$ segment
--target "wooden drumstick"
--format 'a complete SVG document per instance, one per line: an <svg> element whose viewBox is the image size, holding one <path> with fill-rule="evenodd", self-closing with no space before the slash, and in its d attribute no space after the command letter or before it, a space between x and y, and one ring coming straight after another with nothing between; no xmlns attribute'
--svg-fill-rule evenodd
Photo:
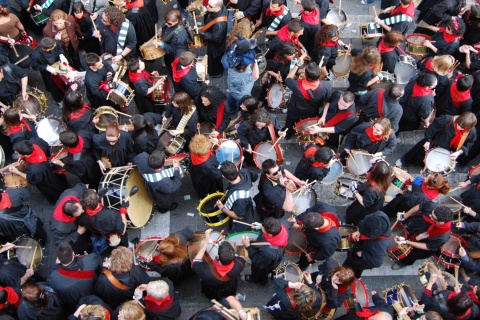
<svg viewBox="0 0 480 320"><path fill-rule="evenodd" d="M460 187L456 187L456 188L450 190L448 193L450 193L459 189L462 189Z"/></svg>
<svg viewBox="0 0 480 320"><path fill-rule="evenodd" d="M26 249L30 249L33 247L31 246L19 246L15 245L14 248Z"/></svg>
<svg viewBox="0 0 480 320"><path fill-rule="evenodd" d="M133 263L135 266L139 264L138 263L135 257L136 257L135 243L134 245L133 243L132 247L133 259Z"/></svg>
<svg viewBox="0 0 480 320"><path fill-rule="evenodd" d="M28 55L27 55L21 59L13 64L17 65L26 60L31 57Z"/></svg>
<svg viewBox="0 0 480 320"><path fill-rule="evenodd" d="M269 152L277 145L282 138L283 137L279 137L277 140L271 147L268 151ZM287 127L284 132L285 134L288 130L288 129Z"/></svg>
<svg viewBox="0 0 480 320"><path fill-rule="evenodd" d="M296 197L294 201L293 206L294 207L299 198L302 193L304 189L303 187L297 190L298 192L300 189L300 191ZM308 186L308 179L306 181Z"/></svg>
<svg viewBox="0 0 480 320"><path fill-rule="evenodd" d="M246 225L252 227L250 228L254 228L256 227L252 224L247 223L234 219L233 218L233 222L240 224Z"/></svg>
<svg viewBox="0 0 480 320"><path fill-rule="evenodd" d="M458 280L459 276L459 267L460 266L456 265L454 267L454 274L457 285L459 282Z"/></svg>
<svg viewBox="0 0 480 320"><path fill-rule="evenodd" d="M213 241L216 243L217 243L221 240L222 236L223 238L224 230L222 229L218 236L216 240Z"/></svg>
<svg viewBox="0 0 480 320"><path fill-rule="evenodd" d="M269 156L258 152L252 150L252 153L254 153L264 157L269 158ZM244 151L245 149L245 151L248 149L243 148Z"/></svg>
<svg viewBox="0 0 480 320"><path fill-rule="evenodd" d="M35 259L37 248L37 246L35 246L35 247L32 259L30 266L30 268L33 268L33 266Z"/></svg>
<svg viewBox="0 0 480 320"><path fill-rule="evenodd" d="M324 58L323 54L321 58L321 59L318 66L320 67L318 68L321 68L323 64Z"/></svg>
<svg viewBox="0 0 480 320"><path fill-rule="evenodd" d="M122 115L123 115L127 117L132 117L132 115L131 115L117 111L115 112Z"/></svg>
<svg viewBox="0 0 480 320"><path fill-rule="evenodd" d="M317 181L315 180L311 181L311 182L306 184L304 187L310 186L311 185ZM293 194L294 194L300 191L301 190L303 189L301 188L297 190L292 193Z"/></svg>
<svg viewBox="0 0 480 320"><path fill-rule="evenodd" d="M465 205L451 196L449 196L449 198L456 202L456 203L460 205L464 208L467 207Z"/></svg>
<svg viewBox="0 0 480 320"><path fill-rule="evenodd" d="M359 170L360 168L353 155L351 152L351 151L346 152L349 154L352 159L354 163L357 167Z"/></svg>
<svg viewBox="0 0 480 320"><path fill-rule="evenodd" d="M15 44L11 44L12 48L14 51L16 57L19 57L19 55L16 49ZM9 35L7 35L9 40L11 39Z"/></svg>
<svg viewBox="0 0 480 320"><path fill-rule="evenodd" d="M377 17L376 7L374 6L372 6L374 14L374 17Z"/></svg>
<svg viewBox="0 0 480 320"><path fill-rule="evenodd" d="M219 311L220 311L221 314L229 320L237 320L237 317L228 309L221 304L217 301L218 300L213 299L211 301L214 305L213 307Z"/></svg>
<svg viewBox="0 0 480 320"><path fill-rule="evenodd" d="M400 221L397 219L391 227L391 230L393 230L398 223Z"/></svg>
<svg viewBox="0 0 480 320"><path fill-rule="evenodd" d="M351 48L351 43L349 43L348 47L347 45L347 50L345 54L343 64L347 63L346 62L347 56L349 55Z"/></svg>
<svg viewBox="0 0 480 320"><path fill-rule="evenodd" d="M144 310L145 308L145 307L139 300L135 298L134 301L140 305Z"/></svg>
<svg viewBox="0 0 480 320"><path fill-rule="evenodd" d="M300 251L306 254L304 255L308 255L308 253L296 243L297 242L292 241L292 244L300 250L302 250Z"/></svg>
<svg viewBox="0 0 480 320"><path fill-rule="evenodd" d="M338 14L341 15L341 10L342 0L340 0L339 3L339 5Z"/></svg>
<svg viewBox="0 0 480 320"><path fill-rule="evenodd" d="M158 31L157 26L158 28L157 23L155 23L155 42L159 41L158 40Z"/></svg>

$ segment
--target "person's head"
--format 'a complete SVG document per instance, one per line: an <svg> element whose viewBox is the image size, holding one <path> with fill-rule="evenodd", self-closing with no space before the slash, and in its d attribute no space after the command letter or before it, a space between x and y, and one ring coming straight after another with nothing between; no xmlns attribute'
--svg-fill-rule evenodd
<svg viewBox="0 0 480 320"><path fill-rule="evenodd" d="M355 97L354 93L349 91L345 91L340 97L338 101L338 106L339 110L346 110L351 107L354 103L355 101Z"/></svg>
<svg viewBox="0 0 480 320"><path fill-rule="evenodd" d="M273 180L278 180L281 174L282 174L280 169L275 160L271 159L266 159L262 164L262 170L265 175L269 178Z"/></svg>
<svg viewBox="0 0 480 320"><path fill-rule="evenodd" d="M141 60L138 58L132 58L128 61L127 65L127 69L132 72L139 72L141 73L145 68L145 63Z"/></svg>
<svg viewBox="0 0 480 320"><path fill-rule="evenodd" d="M454 57L450 55L444 55L440 56L436 56L433 58L432 65L434 72L438 74L439 75L444 76L452 72L453 70L452 68L456 61Z"/></svg>
<svg viewBox="0 0 480 320"><path fill-rule="evenodd" d="M68 200L62 205L62 210L64 214L70 217L79 217L84 211L82 206L80 202L75 200Z"/></svg>
<svg viewBox="0 0 480 320"><path fill-rule="evenodd" d="M136 137L144 132L145 132L149 135L157 134L152 123L148 121L146 117L143 115L139 114L135 114L130 118L130 122L133 126L132 138L136 138Z"/></svg>
<svg viewBox="0 0 480 320"><path fill-rule="evenodd" d="M287 30L289 33L291 37L295 37L297 38L303 35L304 30L304 26L303 25L300 21L296 19L292 19L288 24Z"/></svg>
<svg viewBox="0 0 480 320"><path fill-rule="evenodd" d="M388 94L390 98L397 100L398 100L403 96L404 92L404 86L398 84L394 84L394 85L390 87Z"/></svg>
<svg viewBox="0 0 480 320"><path fill-rule="evenodd" d="M183 21L181 11L176 9L171 9L167 11L165 15L165 24L169 27L173 27L179 25L181 25Z"/></svg>
<svg viewBox="0 0 480 320"><path fill-rule="evenodd" d="M315 62L310 62L305 69L305 77L307 81L312 82L316 81L320 79L320 70L318 66Z"/></svg>
<svg viewBox="0 0 480 320"><path fill-rule="evenodd" d="M29 156L33 153L34 149L33 143L31 141L27 140L23 140L23 141L18 142L13 145L13 150L17 153L22 156Z"/></svg>
<svg viewBox="0 0 480 320"><path fill-rule="evenodd" d="M81 1L77 1L73 3L72 7L72 11L76 19L81 19L86 11L82 2Z"/></svg>
<svg viewBox="0 0 480 320"><path fill-rule="evenodd" d="M395 30L390 30L384 37L384 44L388 47L396 47L400 44L404 42L404 38L403 34L399 31Z"/></svg>
<svg viewBox="0 0 480 320"><path fill-rule="evenodd" d="M315 40L315 48L317 48L320 46L324 46L327 42L332 41L337 41L339 38L339 30L337 26L333 24L331 25L322 25L321 29L316 33Z"/></svg>
<svg viewBox="0 0 480 320"><path fill-rule="evenodd" d="M304 284L298 289L296 289L291 292L291 299L292 299L296 306L296 310L300 312L304 311L311 310L312 306L315 301L316 298L315 293L312 288Z"/></svg>
<svg viewBox="0 0 480 320"><path fill-rule="evenodd" d="M294 59L296 55L296 47L293 43L287 42L280 42L277 46L275 55L278 59L290 61Z"/></svg>
<svg viewBox="0 0 480 320"><path fill-rule="evenodd" d="M352 268L338 265L329 272L329 274L332 278L332 279L337 285L350 286L355 280L355 274Z"/></svg>
<svg viewBox="0 0 480 320"><path fill-rule="evenodd" d="M141 306L135 301L128 301L124 303L123 303L120 309L118 317L118 320L145 320L146 318L145 314Z"/></svg>
<svg viewBox="0 0 480 320"><path fill-rule="evenodd" d="M260 108L260 103L257 98L252 96L246 95L239 101L239 106L241 110L246 112L250 115L252 115L255 111L256 110Z"/></svg>
<svg viewBox="0 0 480 320"><path fill-rule="evenodd" d="M305 224L306 228L313 229L319 228L320 227L324 224L324 220L322 216L319 213L315 212L308 212L305 216L303 220Z"/></svg>
<svg viewBox="0 0 480 320"><path fill-rule="evenodd" d="M132 251L125 247L119 246L113 250L110 259L110 271L118 273L124 273L128 272L132 269L133 265L133 256Z"/></svg>
<svg viewBox="0 0 480 320"><path fill-rule="evenodd" d="M310 147L305 150L304 154L308 165L311 165L316 163L320 163L326 165L329 163L333 156L333 152L330 148L326 147L317 147L313 146L315 147Z"/></svg>
<svg viewBox="0 0 480 320"><path fill-rule="evenodd" d="M7 127L10 126L16 126L21 125L22 121L21 123L22 118L20 109L14 108L7 108L3 114L4 122Z"/></svg>
<svg viewBox="0 0 480 320"><path fill-rule="evenodd" d="M420 73L415 81L416 84L420 86L433 89L434 88L437 86L437 81L438 83L436 76L430 73L429 73L424 72Z"/></svg>
<svg viewBox="0 0 480 320"><path fill-rule="evenodd" d="M189 51L184 51L186 52L181 53L179 57L179 61L181 65L185 67L190 65L195 61L196 55L193 53Z"/></svg>
<svg viewBox="0 0 480 320"><path fill-rule="evenodd" d="M422 315L419 319L422 320L443 320L443 318L438 312L432 311L427 311L426 313Z"/></svg>
<svg viewBox="0 0 480 320"><path fill-rule="evenodd" d="M203 156L211 151L212 144L209 139L209 138L202 134L198 134L200 135L195 135L191 140L189 146L190 151L195 155L199 156Z"/></svg>
<svg viewBox="0 0 480 320"><path fill-rule="evenodd" d="M94 71L96 71L103 68L104 67L102 59L97 54L93 53L87 53L85 57L85 61L87 65L88 66Z"/></svg>
<svg viewBox="0 0 480 320"><path fill-rule="evenodd" d="M44 37L40 42L40 49L41 47L42 51L47 52L52 51L56 46L56 40L50 37Z"/></svg>
<svg viewBox="0 0 480 320"><path fill-rule="evenodd" d="M373 121L372 125L373 129L373 134L376 136L384 136L386 140L392 132L393 134L393 129L392 129L390 120L387 118L378 118Z"/></svg>
<svg viewBox="0 0 480 320"><path fill-rule="evenodd" d="M226 265L230 264L233 260L235 256L235 251L231 244L227 241L224 241L220 243L218 251L218 259L222 265Z"/></svg>
<svg viewBox="0 0 480 320"><path fill-rule="evenodd" d="M108 311L102 306L100 305L86 305L80 312L80 319L83 320L106 320L108 315L107 314Z"/></svg>
<svg viewBox="0 0 480 320"><path fill-rule="evenodd" d="M477 119L475 115L471 112L468 111L461 114L455 121L456 125L461 127L460 130L467 129L465 130L470 130L474 128L475 127L477 123Z"/></svg>
<svg viewBox="0 0 480 320"><path fill-rule="evenodd" d="M316 4L315 0L302 0L301 3L302 8L307 12L311 12L316 8Z"/></svg>
<svg viewBox="0 0 480 320"><path fill-rule="evenodd" d="M154 150L148 157L148 166L154 170L157 170L163 167L165 160L165 156L164 151L156 149L158 150Z"/></svg>
<svg viewBox="0 0 480 320"><path fill-rule="evenodd" d="M218 12L222 9L223 3L223 1L221 0L209 0L207 6L207 11L212 12Z"/></svg>
<svg viewBox="0 0 480 320"><path fill-rule="evenodd" d="M404 6L408 6L412 1L413 0L400 0L400 4Z"/></svg>
<svg viewBox="0 0 480 320"><path fill-rule="evenodd" d="M59 134L59 139L60 141L64 146L72 148L73 147L77 146L79 141L78 134L73 131L64 131Z"/></svg>
<svg viewBox="0 0 480 320"><path fill-rule="evenodd" d="M0 3L0 16L9 16L10 13L9 12L7 5L7 3L2 1L2 3Z"/></svg>
<svg viewBox="0 0 480 320"><path fill-rule="evenodd" d="M281 232L282 228L281 222L277 219L272 217L268 217L262 221L262 231L267 234L274 236L278 235Z"/></svg>
<svg viewBox="0 0 480 320"><path fill-rule="evenodd" d="M369 70L375 69L380 65L381 61L381 57L379 52L376 47L368 47L363 49L363 51L358 55L352 58L351 68L351 72L352 72L358 75L362 75L364 73Z"/></svg>
<svg viewBox="0 0 480 320"><path fill-rule="evenodd" d="M285 0L270 0L270 2L269 7L272 12L276 12L280 10L281 10L282 5L285 3Z"/></svg>
<svg viewBox="0 0 480 320"><path fill-rule="evenodd" d="M100 198L95 189L88 189L83 192L82 196L81 203L85 208L92 210L96 209L98 207L100 200Z"/></svg>
<svg viewBox="0 0 480 320"><path fill-rule="evenodd" d="M473 79L472 75L465 75L463 76L457 80L457 87L458 91L463 92L467 91L471 89L473 85Z"/></svg>
<svg viewBox="0 0 480 320"><path fill-rule="evenodd" d="M200 97L203 105L206 107L210 107L217 108L222 102L222 101L226 100L226 96L224 92L219 88L214 86L208 86L204 88L203 88L200 93Z"/></svg>
<svg viewBox="0 0 480 320"><path fill-rule="evenodd" d="M67 110L70 113L74 111L82 109L84 103L83 98L81 93L77 91L70 91L65 94L65 95L63 99L63 108Z"/></svg>
<svg viewBox="0 0 480 320"><path fill-rule="evenodd" d="M42 308L46 306L48 302L49 296L45 289L40 286L39 284L35 283L28 282L23 285L21 290L22 298L27 302L33 306L37 308Z"/></svg>
<svg viewBox="0 0 480 320"><path fill-rule="evenodd" d="M183 115L190 113L193 109L194 105L193 102L190 97L186 92L177 92L173 95L172 100L172 105L175 107L180 109Z"/></svg>
<svg viewBox="0 0 480 320"><path fill-rule="evenodd" d="M445 195L449 193L451 186L450 184L444 177L441 173L430 173L426 178L424 182L427 189L434 190L438 190L439 192L440 193Z"/></svg>
<svg viewBox="0 0 480 320"><path fill-rule="evenodd" d="M479 4L475 4L470 7L470 12L467 16L467 22L471 27L476 28L480 28L480 6Z"/></svg>
<svg viewBox="0 0 480 320"><path fill-rule="evenodd" d="M156 300L161 300L165 298L169 295L169 287L168 283L163 280L155 280L157 281L152 281L147 284L147 295L155 299Z"/></svg>
<svg viewBox="0 0 480 320"><path fill-rule="evenodd" d="M62 29L63 28L68 17L67 13L59 9L57 9L53 11L50 16L50 20L51 20L53 25L58 29Z"/></svg>
<svg viewBox="0 0 480 320"><path fill-rule="evenodd" d="M125 19L125 15L121 12L121 10L114 6L107 6L102 15L102 23L108 26L120 27Z"/></svg>
<svg viewBox="0 0 480 320"><path fill-rule="evenodd" d="M57 250L57 257L61 264L66 265L70 264L73 261L74 257L74 252L71 245L66 242L62 242L58 245Z"/></svg>
<svg viewBox="0 0 480 320"><path fill-rule="evenodd" d="M175 234L171 234L160 242L157 247L160 253L160 262L159 264L163 266L169 263L180 262L184 261L188 256L187 246L182 244L179 239Z"/></svg>
<svg viewBox="0 0 480 320"><path fill-rule="evenodd" d="M105 132L106 134L106 139L109 143L111 145L115 145L118 141L120 138L120 130L116 122L113 123L108 125Z"/></svg>
<svg viewBox="0 0 480 320"><path fill-rule="evenodd" d="M444 206L438 206L438 207L434 209L430 215L430 218L438 224L443 224L452 220L453 218L453 212L451 208Z"/></svg>
<svg viewBox="0 0 480 320"><path fill-rule="evenodd" d="M262 108L255 110L255 112L251 115L249 119L250 123L250 127L253 128L262 129L272 123L272 121L268 111Z"/></svg>
<svg viewBox="0 0 480 320"><path fill-rule="evenodd" d="M239 177L238 169L234 163L230 161L225 161L221 164L221 168L220 169L222 174L224 178L231 182L235 180Z"/></svg>
<svg viewBox="0 0 480 320"><path fill-rule="evenodd" d="M368 175L368 180L376 185L378 189L384 193L387 191L390 185L391 175L391 169L388 163L384 161L379 161L374 163Z"/></svg>
<svg viewBox="0 0 480 320"><path fill-rule="evenodd" d="M449 313L452 314L457 317L458 316L462 316L472 307L474 303L473 301L466 292L461 292L454 295L447 300L447 305Z"/></svg>
<svg viewBox="0 0 480 320"><path fill-rule="evenodd" d="M446 24L445 28L447 33L456 36L461 36L465 33L465 29L466 27L464 22L462 19L452 18Z"/></svg>

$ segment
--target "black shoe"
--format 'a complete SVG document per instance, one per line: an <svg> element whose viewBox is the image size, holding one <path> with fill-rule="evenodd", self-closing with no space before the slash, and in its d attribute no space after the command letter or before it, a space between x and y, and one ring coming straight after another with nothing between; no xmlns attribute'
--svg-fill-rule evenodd
<svg viewBox="0 0 480 320"><path fill-rule="evenodd" d="M244 275L243 281L248 282L249 282L253 283L254 281L253 277L250 275Z"/></svg>
<svg viewBox="0 0 480 320"><path fill-rule="evenodd" d="M173 211L178 207L178 203L174 202L170 208L170 209L168 210Z"/></svg>
<svg viewBox="0 0 480 320"><path fill-rule="evenodd" d="M141 240L137 237L135 238L131 241L132 244L136 246L139 242Z"/></svg>

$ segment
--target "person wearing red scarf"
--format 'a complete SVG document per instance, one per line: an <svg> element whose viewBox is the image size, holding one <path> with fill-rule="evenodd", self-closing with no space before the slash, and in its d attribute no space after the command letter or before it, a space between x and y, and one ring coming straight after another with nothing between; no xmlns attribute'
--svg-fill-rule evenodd
<svg viewBox="0 0 480 320"><path fill-rule="evenodd" d="M300 20L304 28L303 35L299 36L299 40L307 51L310 57L314 57L314 52L315 38L317 33L320 29L320 10L315 1L313 0L303 0L301 3L303 10L301 13Z"/></svg>
<svg viewBox="0 0 480 320"><path fill-rule="evenodd" d="M480 213L480 175L469 175L470 177L464 182L460 182L457 187L464 188L470 187L461 193L462 203L467 207L462 211L467 214L465 221L469 222L474 221L478 221L480 216L480 215L476 213Z"/></svg>
<svg viewBox="0 0 480 320"><path fill-rule="evenodd" d="M92 122L93 118L93 111L91 107L87 104L84 101L83 95L79 92L75 90L69 90L65 95L63 100L63 104L62 115L66 125L68 129L77 132L81 130L90 131L95 131L95 124Z"/></svg>
<svg viewBox="0 0 480 320"><path fill-rule="evenodd" d="M34 137L38 137L38 134L36 130L35 125L31 120L35 120L36 117L21 113L20 109L16 108L10 108L5 110L3 115L4 125L6 129L7 133L12 144L24 140L29 140Z"/></svg>
<svg viewBox="0 0 480 320"><path fill-rule="evenodd" d="M152 319L175 319L179 317L181 313L181 308L178 295L176 295L173 283L168 278L164 278L161 280L151 281L147 284L142 284L136 288L134 296L136 300L142 301L145 306L145 313ZM146 290L146 296L143 295Z"/></svg>
<svg viewBox="0 0 480 320"><path fill-rule="evenodd" d="M371 298L374 306L366 308L363 308L360 310L353 309L348 313L342 316L336 319L343 320L392 320L395 311L393 307L384 301L386 300L375 291L371 291Z"/></svg>
<svg viewBox="0 0 480 320"><path fill-rule="evenodd" d="M296 167L294 175L302 180L307 180L312 181L317 180L318 182L322 181L325 176L330 172L329 164L332 159L334 154L333 150L327 147L321 147L315 144L308 146L299 162Z"/></svg>
<svg viewBox="0 0 480 320"><path fill-rule="evenodd" d="M431 201L425 201L405 213L403 223L407 230L409 236L408 239L403 240L395 236L395 241L399 244L405 244L411 246L412 250L407 256L396 262L392 266L392 270L397 270L409 265L412 265L416 260L429 258L442 246L449 240L451 232L451 222L453 218L453 212L449 207L441 206Z"/></svg>
<svg viewBox="0 0 480 320"><path fill-rule="evenodd" d="M276 35L272 40L268 42L269 52L268 56L269 58L273 57L277 47L280 42L286 42L294 44L299 51L303 45L300 43L299 38L304 33L304 27L299 20L292 20L286 25L279 29L278 33Z"/></svg>
<svg viewBox="0 0 480 320"><path fill-rule="evenodd" d="M85 60L87 67L85 76L86 96L93 109L96 109L101 106L107 105L118 109L117 105L106 99L110 90L108 83L114 78L114 71L112 67L109 63L103 61L100 56L94 53L87 53Z"/></svg>
<svg viewBox="0 0 480 320"><path fill-rule="evenodd" d="M395 30L400 32L405 36L411 23L414 17L415 9L415 5L414 1L410 0L401 0L397 6L392 6L384 9L382 0L382 6L383 12L379 16L375 18L375 22L388 32ZM400 16L402 18L393 18L396 16Z"/></svg>
<svg viewBox="0 0 480 320"><path fill-rule="evenodd" d="M302 253L297 264L302 269L308 267L308 265L317 261L322 261L331 257L335 252L340 239L339 230L339 223L336 210L334 207L320 201L318 201L315 205L299 215L288 219L289 222L294 223L303 224L306 235L308 245L306 249L308 254Z"/></svg>
<svg viewBox="0 0 480 320"><path fill-rule="evenodd" d="M134 99L137 107L142 115L147 112L156 112L161 113L162 109L155 108L155 90L165 83L165 78L161 78L155 81L155 76L159 76L158 70L151 73L145 71L145 63L138 58L132 59L128 62L128 75L130 82L133 86L135 93Z"/></svg>
<svg viewBox="0 0 480 320"><path fill-rule="evenodd" d="M429 55L431 56L448 54L453 55L458 51L460 44L460 39L463 35L465 31L465 24L462 19L453 18L445 23L443 23L436 33L432 36L431 40L427 40L424 42L424 46L430 49Z"/></svg>
<svg viewBox="0 0 480 320"><path fill-rule="evenodd" d="M265 286L268 282L268 274L274 272L273 270L278 267L283 257L288 240L288 230L285 226L281 224L279 220L272 217L263 220L263 221L260 227L262 233L260 235L254 242L268 242L271 246L252 246L249 237L243 237L242 242L247 249L249 257L252 261L252 274L243 276L245 281L259 283Z"/></svg>
<svg viewBox="0 0 480 320"><path fill-rule="evenodd" d="M270 0L269 5L265 7L262 12L261 18L257 21L257 25L260 24L260 28L266 28L268 29L276 18L281 16L286 10L287 12L280 21L277 27L272 31L267 31L266 34L267 37L274 37L281 28L289 23L292 18L290 11L286 5L286 0Z"/></svg>
<svg viewBox="0 0 480 320"><path fill-rule="evenodd" d="M336 59L338 56L338 50L339 46L346 46L339 38L339 30L337 26L332 24L324 24L319 31L315 36L315 45L314 50L316 50L316 56L311 54L309 56L314 57L315 61L319 61L323 60L321 68L322 76L326 78L329 74L333 67L336 63Z"/></svg>
<svg viewBox="0 0 480 320"><path fill-rule="evenodd" d="M477 221L472 221L471 217L467 217L470 222L460 222L455 225L456 229L454 231L459 234L467 233L470 235L467 239L468 247L469 252L476 252L480 251L480 228ZM475 273L480 271L480 259L471 257L467 254L466 250L459 250L459 254L461 261L461 267L468 273ZM478 293L480 292L477 285L473 290ZM477 297L477 301L476 303L480 305L480 302ZM469 207L467 208L471 211Z"/></svg>
<svg viewBox="0 0 480 320"><path fill-rule="evenodd" d="M245 266L245 259L235 255L235 250L227 240L220 243L217 257L211 257L206 251L209 241L205 241L192 261L192 269L201 280L201 286L202 292L207 298L219 300L227 297L231 295L235 295L237 291L238 279ZM209 229L205 231L205 239L209 239L213 229Z"/></svg>
<svg viewBox="0 0 480 320"><path fill-rule="evenodd" d="M399 31L393 30L388 32L380 42L379 41L378 47L383 65L382 67L382 71L386 71L390 73L394 73L395 67L399 57L400 53L397 48L400 44L404 42L404 35Z"/></svg>
<svg viewBox="0 0 480 320"><path fill-rule="evenodd" d="M99 55L100 51L99 41L93 38L92 35L94 29L93 26L94 21L99 14L92 14L87 11L82 1L77 1L72 4L71 14L74 18L76 22L79 26L81 31L84 35L84 39L80 39L80 49L83 49L86 53L93 52ZM95 8L96 10L100 9L101 5L101 1L97 1ZM91 10L92 8L88 8Z"/></svg>
<svg viewBox="0 0 480 320"><path fill-rule="evenodd" d="M443 115L458 115L462 113L467 111L471 111L473 103L473 100L470 92L473 85L473 77L470 75L464 75L460 73L458 75L450 80L449 87L437 98L436 111L436 117Z"/></svg>
<svg viewBox="0 0 480 320"><path fill-rule="evenodd" d="M207 86L210 83L209 80L200 83L196 80L200 78L197 72L195 65L195 59L196 55L191 52L188 51L184 52L172 62L171 67L172 67L173 83L176 92L182 91L187 93L193 101L200 95L201 90Z"/></svg>

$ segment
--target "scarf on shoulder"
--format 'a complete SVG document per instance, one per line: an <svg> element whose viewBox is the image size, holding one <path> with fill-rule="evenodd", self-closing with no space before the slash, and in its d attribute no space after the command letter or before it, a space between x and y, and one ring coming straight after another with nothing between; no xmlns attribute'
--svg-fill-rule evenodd
<svg viewBox="0 0 480 320"><path fill-rule="evenodd" d="M100 202L99 201L97 208L93 209L86 208L85 211L88 215L89 216L94 216L98 213L103 209L103 204Z"/></svg>
<svg viewBox="0 0 480 320"><path fill-rule="evenodd" d="M209 152L204 155L197 155L191 152L190 155L191 160L193 165L200 165L205 162L209 159L212 153L212 150L209 151Z"/></svg>
<svg viewBox="0 0 480 320"><path fill-rule="evenodd" d="M9 193L3 192L1 194L0 206L0 210L11 208L12 204L10 198L8 194Z"/></svg>
<svg viewBox="0 0 480 320"><path fill-rule="evenodd" d="M281 15L281 13L282 15L285 8L285 5L282 5L280 10L276 11L271 11L269 7L266 10L266 15L269 16L273 16L277 17Z"/></svg>
<svg viewBox="0 0 480 320"><path fill-rule="evenodd" d="M377 142L382 140L386 138L387 137L383 135L381 136L377 136L373 134L373 126L368 128L365 131L367 135L372 142Z"/></svg>
<svg viewBox="0 0 480 320"><path fill-rule="evenodd" d="M440 194L438 190L432 189L428 189L425 182L423 182L421 186L422 190L422 191L426 196L429 200L433 200L438 197L439 193Z"/></svg>
<svg viewBox="0 0 480 320"><path fill-rule="evenodd" d="M433 91L433 89L424 87L421 86L416 83L415 82L413 88L412 93L412 97L421 97L431 95Z"/></svg>
<svg viewBox="0 0 480 320"><path fill-rule="evenodd" d="M225 277L228 273L229 272L233 269L234 265L234 261L233 261L227 265L223 265L219 263L216 259L212 259L213 264L215 268L220 275L221 277Z"/></svg>
<svg viewBox="0 0 480 320"><path fill-rule="evenodd" d="M145 307L147 310L156 311L162 311L166 310L170 308L174 301L174 300L175 299L168 294L165 298L161 299L156 299L148 295L145 298Z"/></svg>
<svg viewBox="0 0 480 320"><path fill-rule="evenodd" d="M191 66L184 69L180 67L180 69L176 69L179 64L179 58L177 58L171 63L172 69L172 75L174 82L180 82L183 77L187 75L190 70Z"/></svg>
<svg viewBox="0 0 480 320"><path fill-rule="evenodd" d="M380 54L386 53L394 51L396 47L391 47L386 45L384 40L382 39L379 44L378 47L378 51L379 49Z"/></svg>
<svg viewBox="0 0 480 320"><path fill-rule="evenodd" d="M34 149L31 155L27 157L23 156L22 158L21 156L21 160L25 160L27 162L31 164L35 164L45 162L47 161L47 158L45 153L38 145L34 144L33 145L33 149Z"/></svg>
<svg viewBox="0 0 480 320"><path fill-rule="evenodd" d="M264 233L263 235L267 241L268 242L273 246L282 247L286 247L288 240L288 232L284 225L280 226L282 227L280 233L274 236Z"/></svg>
<svg viewBox="0 0 480 320"><path fill-rule="evenodd" d="M471 97L470 90L467 90L462 92L458 90L457 82L457 78L454 83L451 85L450 90L450 95L453 103L456 108L458 109L460 108L460 104L461 102L469 100Z"/></svg>
<svg viewBox="0 0 480 320"><path fill-rule="evenodd" d="M308 24L316 26L319 25L320 21L320 14L319 16L318 6L316 6L314 10L310 12L303 11L301 15L301 19Z"/></svg>
<svg viewBox="0 0 480 320"><path fill-rule="evenodd" d="M461 140L463 135L466 131L466 129L460 130L456 124L455 125L455 121L453 124L455 135L451 140L450 143L450 147L454 149L456 149L458 146Z"/></svg>
<svg viewBox="0 0 480 320"><path fill-rule="evenodd" d="M70 121L76 120L80 118L80 117L84 115L87 110L88 109L92 109L88 105L84 103L82 106L82 108L78 110L72 112L68 117Z"/></svg>
<svg viewBox="0 0 480 320"><path fill-rule="evenodd" d="M83 150L84 142L83 138L79 135L78 136L78 142L76 146L74 147L68 147L67 150L70 154L77 154L81 152Z"/></svg>
<svg viewBox="0 0 480 320"><path fill-rule="evenodd" d="M71 195L63 198L58 204L55 208L54 212L53 213L53 218L54 218L59 221L67 223L72 222L76 220L76 217L71 217L66 215L63 211L63 205L68 201L72 201L72 200L77 202L80 203L80 200L75 196Z"/></svg>

